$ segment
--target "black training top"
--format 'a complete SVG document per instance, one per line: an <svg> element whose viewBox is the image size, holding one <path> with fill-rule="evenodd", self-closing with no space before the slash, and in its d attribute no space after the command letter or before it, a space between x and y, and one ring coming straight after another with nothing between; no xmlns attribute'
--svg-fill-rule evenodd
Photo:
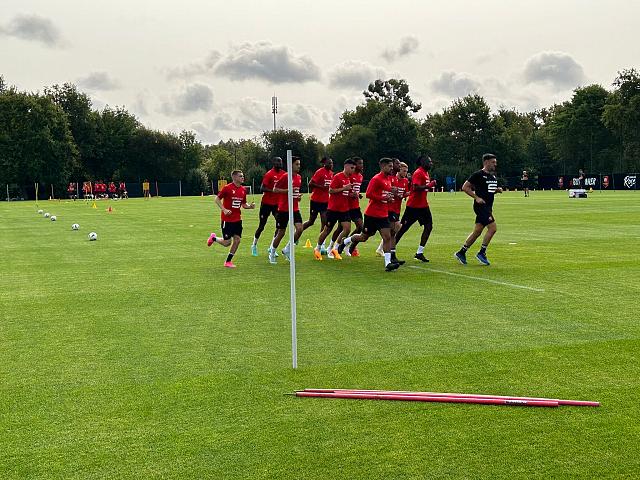
<svg viewBox="0 0 640 480"><path fill-rule="evenodd" d="M497 177L482 170L479 170L470 176L467 181L472 184L476 195L484 200L489 208L492 208L493 203L496 190L498 186Z"/></svg>

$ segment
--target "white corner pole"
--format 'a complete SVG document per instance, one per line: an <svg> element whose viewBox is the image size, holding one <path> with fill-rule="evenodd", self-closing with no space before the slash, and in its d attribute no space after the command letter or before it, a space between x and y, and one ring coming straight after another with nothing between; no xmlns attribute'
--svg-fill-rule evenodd
<svg viewBox="0 0 640 480"><path fill-rule="evenodd" d="M296 326L297 320L296 294L295 273L295 248L294 235L295 229L293 215L293 182L292 159L292 151L287 149L287 161L288 183L287 187L289 223L290 266L290 286L291 308L292 336L292 365L295 370L297 367L297 330Z"/></svg>

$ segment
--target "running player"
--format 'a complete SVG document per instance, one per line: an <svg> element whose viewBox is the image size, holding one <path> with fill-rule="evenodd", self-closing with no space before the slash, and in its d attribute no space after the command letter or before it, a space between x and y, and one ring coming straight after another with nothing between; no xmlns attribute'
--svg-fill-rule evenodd
<svg viewBox="0 0 640 480"><path fill-rule="evenodd" d="M336 223L339 223L341 229L337 241L338 244L344 237L348 236L351 223L349 215L349 194L353 188L350 179L355 169L355 161L352 159L346 159L343 171L335 175L332 180L329 189L329 195L327 215L327 222L320 234L316 248L314 250L314 257L318 260L322 260L321 247ZM336 249L332 249L330 258L334 258L338 260L343 259Z"/></svg>
<svg viewBox="0 0 640 480"><path fill-rule="evenodd" d="M362 232L363 222L363 216L360 207L360 199L362 198L361 189L363 178L364 161L361 157L355 156L350 158L355 161L355 171L350 177L350 182L352 186L349 196L349 214L350 220L357 226L353 232L354 235ZM327 257L332 258L332 251L336 249L338 245L336 242L340 233L342 230L341 225L338 225L333 234L328 249ZM343 252L348 256L358 257L360 255L356 247L352 252L349 248Z"/></svg>
<svg viewBox="0 0 640 480"><path fill-rule="evenodd" d="M242 234L241 208L248 209L255 209L255 203L248 204L246 201L246 190L242 184L244 180L243 172L239 170L234 170L231 175L232 179L232 183L228 184L220 190L218 194L214 199L215 203L221 210L221 220L222 238L217 237L216 233L211 233L207 243L208 246L217 243L225 247L232 246L223 267L232 268L236 268L232 261L240 243Z"/></svg>
<svg viewBox="0 0 640 480"><path fill-rule="evenodd" d="M383 239L384 262L386 271L391 271L396 269L401 265L391 260L391 249L394 245L394 241L391 232L388 216L388 205L392 199L390 175L393 167L393 159L384 157L380 159L379 163L380 167L380 172L373 177L369 183L366 192L366 197L370 200L364 214L363 233L353 235L345 239L337 249L340 254L348 246L352 253L358 242L365 242L372 236L379 231Z"/></svg>
<svg viewBox="0 0 640 480"><path fill-rule="evenodd" d="M488 153L483 155L483 168L472 174L469 178L463 185L462 190L468 195L474 199L473 207L476 214L475 225L473 230L455 256L461 264L467 265L466 253L486 227L487 230L482 243L480 250L475 257L484 265L491 265L486 256L486 250L497 229L492 210L495 193L502 193L502 188L497 186L497 179L495 175L497 164L497 160L495 155Z"/></svg>
<svg viewBox="0 0 640 480"><path fill-rule="evenodd" d="M286 173L282 168L283 162L281 157L274 157L272 160L272 167L264 176L261 185L261 190L263 193L259 214L259 224L254 236L253 243L251 249L253 256L258 256L258 251L257 247L258 241L265 227L269 217L272 214L275 220L277 215L278 196L274 191L275 184L280 177ZM270 249L274 246L271 244Z"/></svg>
<svg viewBox="0 0 640 480"><path fill-rule="evenodd" d="M309 187L312 191L310 197L310 214L309 218L303 225L303 231L315 224L316 217L320 214L321 222L320 231L322 231L327 222L327 210L329 198L329 188L333 175L333 159L324 156L321 161L322 167L317 170L312 177L309 183ZM327 252L322 243L323 254Z"/></svg>
<svg viewBox="0 0 640 480"><path fill-rule="evenodd" d="M424 249L431 233L432 229L432 217L427 199L427 190L434 187L436 184L435 180L431 180L429 172L434 165L430 157L420 155L417 160L418 167L412 176L410 192L409 197L406 203L406 208L402 218L400 230L395 235L396 246L402 237L417 220L423 228L423 230L418 248L414 258L419 261L426 262L430 261L424 256Z"/></svg>
<svg viewBox="0 0 640 480"><path fill-rule="evenodd" d="M277 230L271 247L269 253L269 262L276 265L276 251L281 241L285 234L289 219L288 196L288 173L284 173L278 180L273 190L278 196L278 211L276 219L276 224ZM300 190L302 182L301 177L298 172L300 171L301 161L299 157L295 156L292 159L292 176L293 218L295 231L294 238L296 244L302 232L302 219L299 208L299 204L301 196ZM289 258L291 245L288 242L282 252L289 261Z"/></svg>
<svg viewBox="0 0 640 480"><path fill-rule="evenodd" d="M391 177L392 185L393 199L389 206L389 219L391 227L391 234L395 236L401 227L400 218L400 214L402 206L402 202L409 194L408 165L398 160L396 175ZM391 258L402 266L405 262L397 259L395 246L391 250ZM384 256L382 240L376 251L380 256ZM394 170L396 170L395 165L395 158L394 161Z"/></svg>

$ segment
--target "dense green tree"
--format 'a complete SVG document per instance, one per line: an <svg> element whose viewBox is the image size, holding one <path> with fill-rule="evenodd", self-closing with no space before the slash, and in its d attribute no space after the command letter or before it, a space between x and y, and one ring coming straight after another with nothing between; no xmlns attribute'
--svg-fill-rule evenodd
<svg viewBox="0 0 640 480"><path fill-rule="evenodd" d="M363 93L367 102L375 102L382 103L388 106L395 106L403 109L408 112L417 113L421 108L421 104L414 102L409 95L409 86L404 79L394 79L384 80L378 79L371 83Z"/></svg>
<svg viewBox="0 0 640 480"><path fill-rule="evenodd" d="M607 99L602 118L604 123L616 136L622 143L621 147L622 151L618 162L610 162L617 164L617 171L631 170L640 171L640 74L634 69L627 69L620 72L612 85L616 88Z"/></svg>
<svg viewBox="0 0 640 480"><path fill-rule="evenodd" d="M320 158L324 155L325 151L324 145L313 136L304 134L298 130L288 129L276 129L278 130L264 132L263 137L266 151L269 152L269 156L280 156L286 164L286 150L292 150L293 155L297 155L301 157L301 174L303 178L311 176L318 167Z"/></svg>

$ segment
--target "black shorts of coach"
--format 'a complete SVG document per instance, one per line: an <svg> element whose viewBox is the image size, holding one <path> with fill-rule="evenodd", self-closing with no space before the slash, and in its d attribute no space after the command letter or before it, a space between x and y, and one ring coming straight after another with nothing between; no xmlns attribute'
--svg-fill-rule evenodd
<svg viewBox="0 0 640 480"><path fill-rule="evenodd" d="M421 208L416 208L407 206L404 213L402 217L402 223L403 225L407 224L411 225L417 221L422 226L428 225L433 223L432 218L431 212L429 207Z"/></svg>
<svg viewBox="0 0 640 480"><path fill-rule="evenodd" d="M388 218L390 223L394 223L400 221L400 213L389 211L388 214Z"/></svg>
<svg viewBox="0 0 640 480"><path fill-rule="evenodd" d="M276 218L278 210L276 205L270 205L262 203L261 204L259 212L259 217L261 221L266 221L270 215L273 215L275 219Z"/></svg>
<svg viewBox="0 0 640 480"><path fill-rule="evenodd" d="M333 228L336 223L341 222L350 222L351 220L349 215L349 211L342 212L327 210L327 222L326 224L329 231Z"/></svg>
<svg viewBox="0 0 640 480"><path fill-rule="evenodd" d="M241 237L243 229L242 225L242 221L230 222L222 221L221 226L223 237L226 240L228 240L235 236Z"/></svg>
<svg viewBox="0 0 640 480"><path fill-rule="evenodd" d="M286 229L288 224L289 218L289 212L284 212L278 211L276 218L276 227L279 229ZM294 211L293 214L294 224L299 223L303 223L301 215L299 211Z"/></svg>
<svg viewBox="0 0 640 480"><path fill-rule="evenodd" d="M474 211L476 215L475 223L479 223L486 226L496 221L493 216L491 208L486 205L476 204L478 203L474 202Z"/></svg>
<svg viewBox="0 0 640 480"><path fill-rule="evenodd" d="M355 222L359 221L363 219L363 216L360 208L353 208L355 209L350 209L348 213L349 213L350 221Z"/></svg>
<svg viewBox="0 0 640 480"><path fill-rule="evenodd" d="M328 206L328 202L318 202L311 200L310 203L310 215L312 216L314 215L321 214L327 211Z"/></svg>
<svg viewBox="0 0 640 480"><path fill-rule="evenodd" d="M381 218L364 215L363 232L370 236L374 235L376 232L386 228L389 229L390 227L390 223L388 217Z"/></svg>

